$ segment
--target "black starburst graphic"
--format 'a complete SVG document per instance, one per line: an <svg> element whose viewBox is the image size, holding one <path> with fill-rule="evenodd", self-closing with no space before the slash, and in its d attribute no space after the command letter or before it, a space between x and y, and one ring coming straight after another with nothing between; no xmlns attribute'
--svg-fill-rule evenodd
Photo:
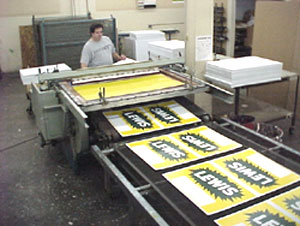
<svg viewBox="0 0 300 226"><path fill-rule="evenodd" d="M152 122L147 118L147 116L137 111L124 111L126 112L122 112L122 115L130 125L134 128L138 129L142 129L143 130L148 128L152 128L153 126Z"/></svg>
<svg viewBox="0 0 300 226"><path fill-rule="evenodd" d="M277 180L268 172L254 165L246 160L241 159L237 159L233 158L235 159L225 161L226 167L232 172L238 176L238 178L242 179L248 182L252 185L256 185L260 187L261 188L266 187L270 187L274 185L277 185Z"/></svg>
<svg viewBox="0 0 300 226"><path fill-rule="evenodd" d="M258 211L251 213L247 213L246 215L248 216L247 223L248 221L251 226L260 226L265 224L266 226L268 223L269 222L273 222L270 224L275 225L294 226L296 226L297 225L293 222L291 222L282 217L278 214L273 214L268 211L269 210L265 210L263 211Z"/></svg>
<svg viewBox="0 0 300 226"><path fill-rule="evenodd" d="M217 144L214 142L198 134L191 133L188 133L180 135L180 139L190 147L198 151L202 151L206 153L215 151L219 148Z"/></svg>
<svg viewBox="0 0 300 226"><path fill-rule="evenodd" d="M231 200L229 201L234 201L234 200L242 197L243 196L241 188L237 185L233 183L228 180L228 177L222 175L216 171L212 170L208 168L200 168L202 169L191 170L190 173L191 178L198 184L199 184L207 191L213 196L216 198L219 198L224 201Z"/></svg>
<svg viewBox="0 0 300 226"><path fill-rule="evenodd" d="M156 118L161 121L166 123L169 124L179 123L181 121L179 117L169 108L167 107L161 106L157 105L159 106L150 107L150 111L154 116Z"/></svg>
<svg viewBox="0 0 300 226"><path fill-rule="evenodd" d="M190 158L189 157L189 154L185 151L175 144L171 142L170 142L163 139L159 140L151 141L149 144L151 148L155 151L161 156L165 159L172 161L179 161Z"/></svg>
<svg viewBox="0 0 300 226"><path fill-rule="evenodd" d="M290 210L299 217L300 217L300 196L296 197L298 196L293 196L292 198L288 198L284 200L284 202L288 209Z"/></svg>

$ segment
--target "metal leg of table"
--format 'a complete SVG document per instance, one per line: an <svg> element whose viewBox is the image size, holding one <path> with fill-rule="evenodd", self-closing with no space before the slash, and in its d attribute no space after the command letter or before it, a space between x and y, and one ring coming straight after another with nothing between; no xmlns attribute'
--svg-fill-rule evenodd
<svg viewBox="0 0 300 226"><path fill-rule="evenodd" d="M234 112L236 116L239 114L239 108L240 94L240 88L235 88L235 94L234 107L234 109L235 107Z"/></svg>
<svg viewBox="0 0 300 226"><path fill-rule="evenodd" d="M291 127L289 129L289 133L292 134L293 134L293 133L295 126L297 111L298 100L299 84L299 79L300 75L297 75L296 86L295 93L294 102L294 106L291 122Z"/></svg>

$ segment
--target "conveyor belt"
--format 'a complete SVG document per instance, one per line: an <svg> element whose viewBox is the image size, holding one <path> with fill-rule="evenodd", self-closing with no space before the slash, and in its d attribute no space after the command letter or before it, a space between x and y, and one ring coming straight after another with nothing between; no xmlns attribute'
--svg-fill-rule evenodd
<svg viewBox="0 0 300 226"><path fill-rule="evenodd" d="M163 178L162 175L165 172L170 171L170 169L163 170L159 171L155 171L136 155L132 151L125 147L118 149L117 151L118 155L137 173L148 183L152 186L152 187L167 204L171 209L177 213L180 218L185 219L186 225L199 225L199 221L203 225L214 225L213 220L237 211L264 200L275 195L277 195L285 191L287 191L300 185L300 182L287 186L278 190L262 196L256 199L252 200L240 205L216 214L209 216L205 214L172 185ZM208 123L209 126L215 130L221 132L226 136L239 142L244 144L244 148L248 147L247 141L244 140L222 130L219 127L212 123ZM189 163L184 166L188 166L203 162L216 157L212 157L207 159ZM250 144L252 148L255 148L260 151L260 147L253 144ZM231 152L225 154L234 153L242 149L241 148ZM174 167L173 166L172 170L184 167L182 166Z"/></svg>
<svg viewBox="0 0 300 226"><path fill-rule="evenodd" d="M132 184L139 186L143 186L151 188L154 192L152 192L148 199L149 202L170 225L176 224L179 225L199 225L199 221L203 225L215 225L214 220L261 202L269 198L290 190L300 185L300 182L293 183L279 189L250 200L236 206L221 211L211 215L207 215L175 187L162 176L164 173L201 163L224 156L242 151L249 147L254 149L275 161L284 165L291 170L295 170L292 164L289 168L287 158L279 154L282 148L276 148L272 152L272 144L258 137L250 135L239 130L234 129L231 131L215 122L204 120L204 122L154 132L147 134L138 135L131 137L121 137L107 121L101 112L93 112L90 118L93 119L94 127L98 128L100 133L106 134L112 138L108 143L118 144L114 146L115 150L109 157L114 164L125 174ZM184 164L161 170L156 171L153 169L131 150L125 144L125 143L173 132L196 127L200 125L206 125L221 134L243 145L243 146L237 149ZM176 98L176 101L200 118L206 115L205 112L190 102L185 98ZM299 166L296 170L299 173Z"/></svg>
<svg viewBox="0 0 300 226"><path fill-rule="evenodd" d="M181 130L185 128L190 128L196 125L202 124L203 122L185 125L179 127L164 129L166 130L157 131L147 134L138 135L130 137L122 137L114 128L103 115L103 112L91 112L89 117L90 119L90 124L92 124L96 131L103 136L103 139L107 138L107 143L111 143L109 144L120 142L125 143L123 142L128 142L143 138L150 137L154 134L157 136L161 134L168 133L172 131L176 131ZM167 101L174 100L178 103L194 114L196 116L204 121L209 119L209 116L201 109L193 104L187 99L183 97L179 97L174 99L167 99L163 101ZM162 101L153 101L146 104L152 104L159 103ZM134 105L132 106L127 106L126 108L134 107L139 105ZM113 110L119 110L124 108L117 108Z"/></svg>

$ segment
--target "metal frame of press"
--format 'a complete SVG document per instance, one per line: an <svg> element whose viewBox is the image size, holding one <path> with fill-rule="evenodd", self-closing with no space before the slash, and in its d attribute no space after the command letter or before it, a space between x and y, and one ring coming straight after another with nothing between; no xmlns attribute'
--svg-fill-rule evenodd
<svg viewBox="0 0 300 226"><path fill-rule="evenodd" d="M38 126L42 136L43 144L47 144L55 140L63 139L73 133L74 137L73 141L74 155L89 150L90 147L88 130L89 126L86 121L90 112L114 108L123 106L176 97L194 94L200 92L208 92L222 96L229 101L233 102L233 95L228 92L217 87L209 84L191 75L181 72L170 71L181 77L186 81L186 86L182 89L177 90L175 89L168 92L162 90L158 92L146 93L142 95L135 95L125 98L121 98L111 101L101 102L97 101L91 105L81 106L77 104L73 97L60 86L60 83L67 80L76 80L86 78L102 78L113 75L118 76L123 73L129 73L146 70L157 70L157 68L166 67L172 65L183 65L185 61L181 58L177 59L144 62L122 65L118 65L90 68L85 70L69 71L48 74L46 73L38 75L39 85L33 83L32 101L33 111L36 116Z"/></svg>

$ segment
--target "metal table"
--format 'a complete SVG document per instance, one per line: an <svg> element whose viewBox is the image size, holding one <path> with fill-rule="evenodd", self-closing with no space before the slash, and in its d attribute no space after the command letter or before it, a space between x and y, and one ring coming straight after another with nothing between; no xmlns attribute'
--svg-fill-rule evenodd
<svg viewBox="0 0 300 226"><path fill-rule="evenodd" d="M297 74L297 73L284 70L283 71L282 76L280 81L274 81L263 83L258 84L248 85L243 86L234 88L235 95L234 106L234 113L235 115L239 115L240 101L240 90L243 88L245 88L257 86L262 86L268 84L280 82L287 81L294 79L296 79L296 85L294 97L294 101L293 110L291 116L291 125L289 129L290 134L293 134L294 128L295 130L295 125L297 110L298 102L299 82L299 74Z"/></svg>

